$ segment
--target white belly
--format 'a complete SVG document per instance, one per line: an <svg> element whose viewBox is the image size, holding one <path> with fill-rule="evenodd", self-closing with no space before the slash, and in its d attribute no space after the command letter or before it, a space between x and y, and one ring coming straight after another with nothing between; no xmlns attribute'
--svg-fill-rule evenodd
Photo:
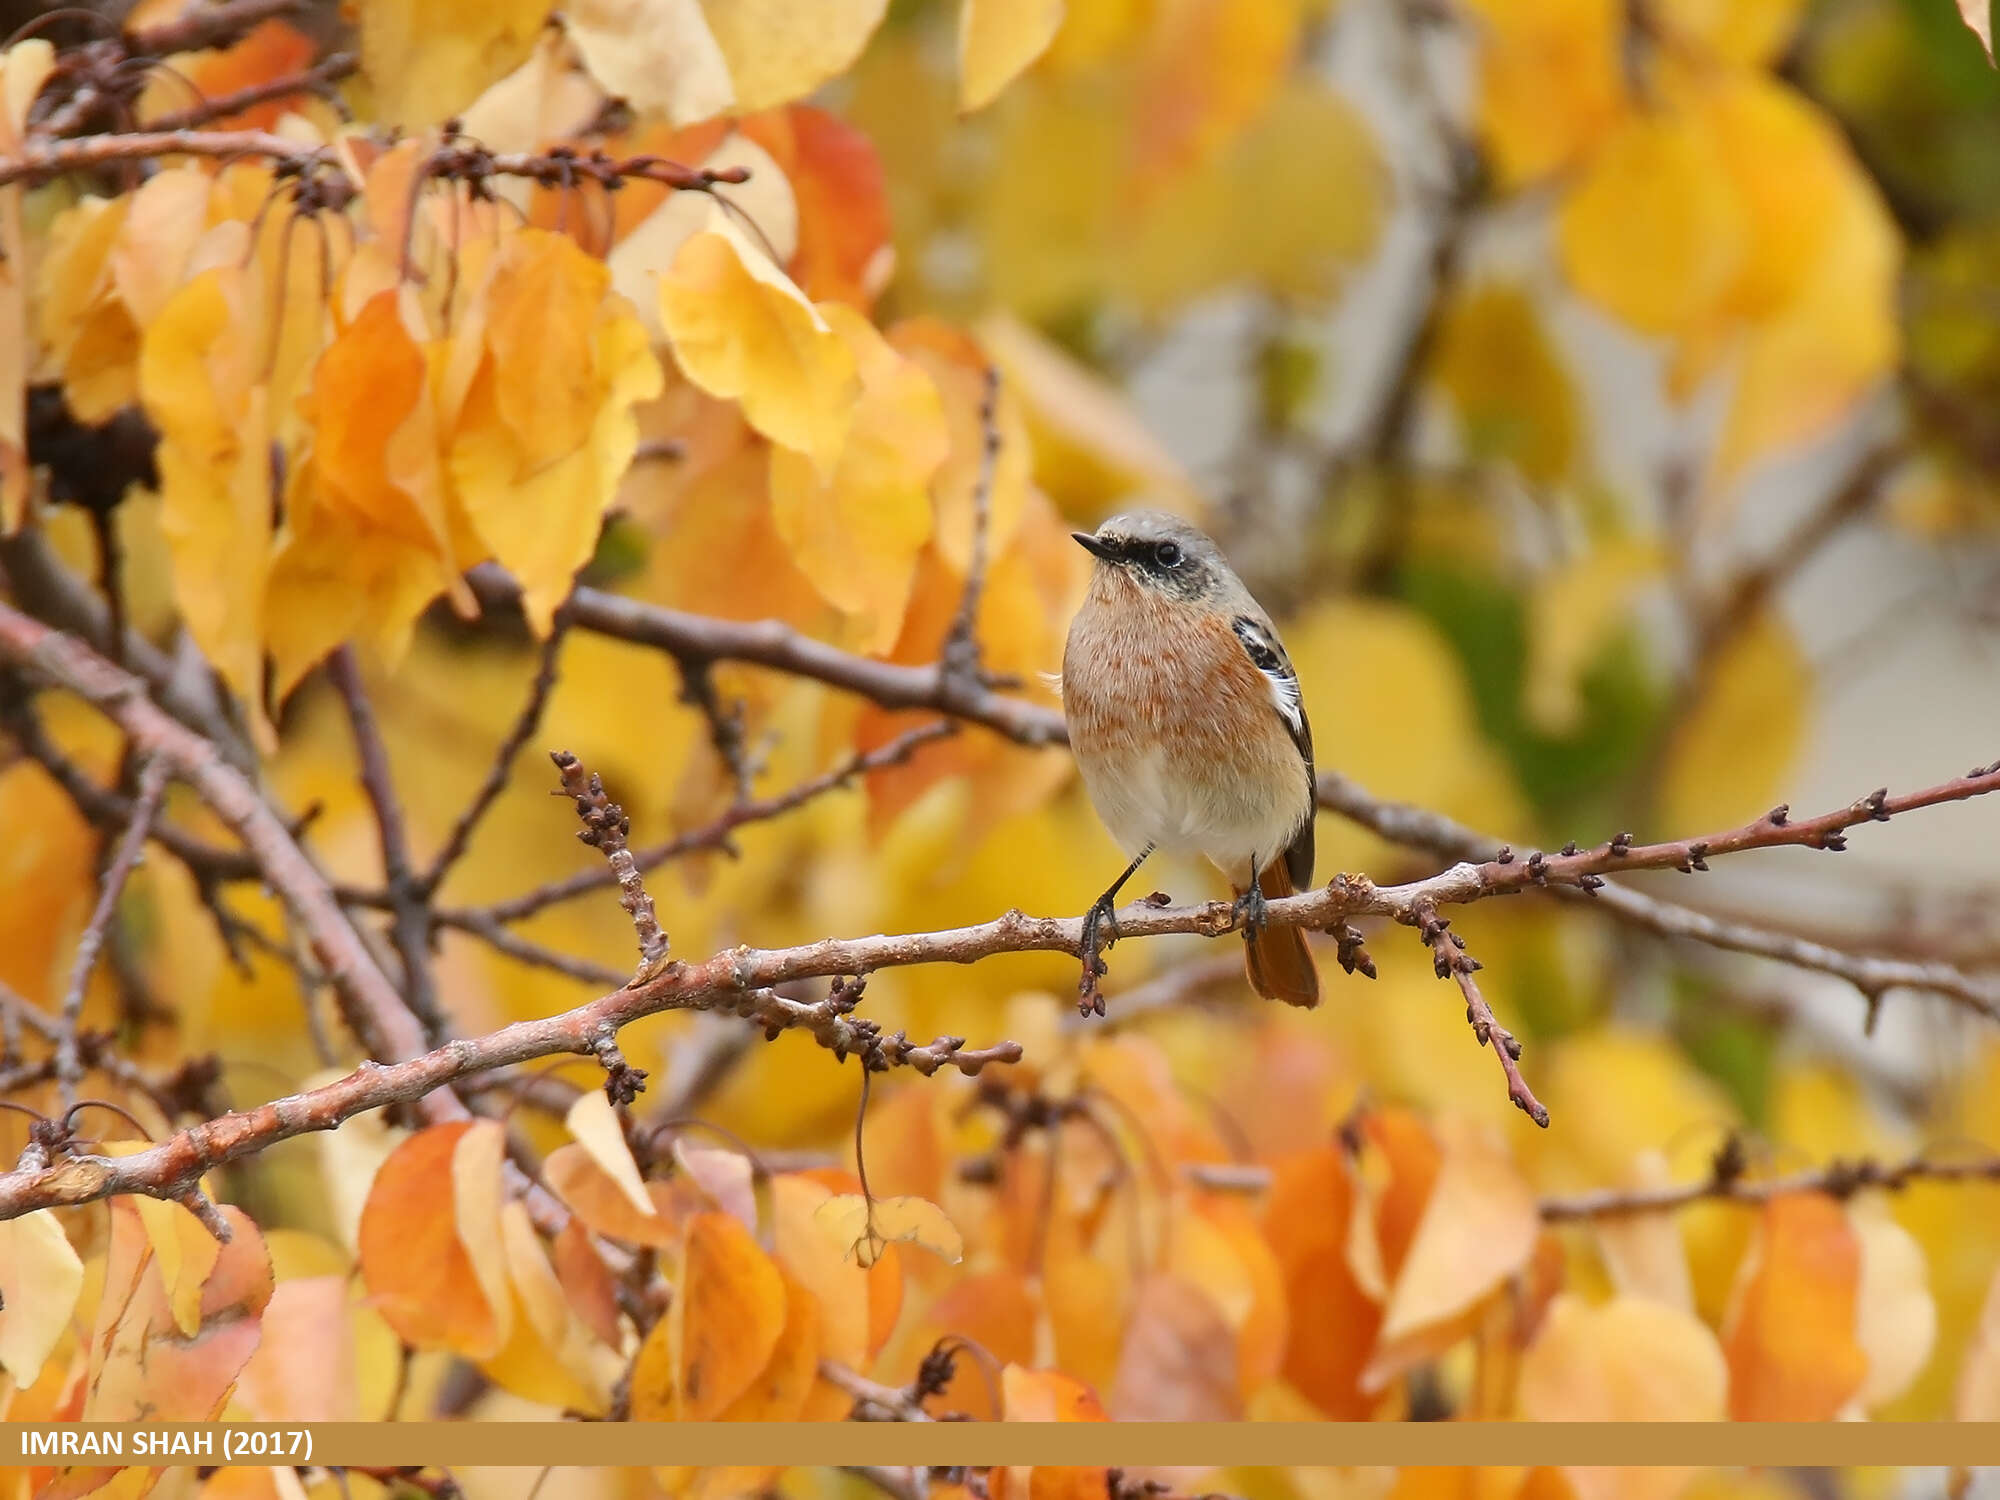
<svg viewBox="0 0 2000 1500"><path fill-rule="evenodd" d="M1132 857L1148 846L1168 855L1200 854L1239 884L1246 883L1254 859L1260 869L1288 847L1300 824L1299 807L1263 793L1262 789L1225 775L1209 777L1200 786L1167 775L1164 754L1156 750L1125 758L1124 774L1114 777L1084 771L1085 790L1113 838Z"/></svg>

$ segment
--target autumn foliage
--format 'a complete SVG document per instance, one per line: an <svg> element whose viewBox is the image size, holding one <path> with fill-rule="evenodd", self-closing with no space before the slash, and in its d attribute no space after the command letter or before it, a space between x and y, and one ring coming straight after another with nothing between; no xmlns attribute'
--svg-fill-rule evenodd
<svg viewBox="0 0 2000 1500"><path fill-rule="evenodd" d="M1870 669L1846 626L1896 648L1895 588L1923 595L1995 534L1992 174L1937 144L2000 88L1948 5L1784 0L926 0L354 0L347 6L148 0L115 20L24 25L0 60L0 1167L0 1418L65 1419L1167 1420L2000 1418L2000 1006L1990 917L1955 899L1990 887L1995 693L1931 634ZM1147 868L1177 904L1110 952L1103 1018L1078 1017L1074 924L1122 863L1070 774L1053 673L1090 563L1067 534L1139 501L1201 518L1281 622L1320 741L1320 873L1349 903L1315 942L1328 993L1312 1014L1257 1002L1197 867ZM1499 1500L1760 1494L1780 1481L1547 1468L1479 1482ZM935 1475L932 1497L1120 1500L1129 1475L1000 1469ZM701 1498L846 1482L772 1470L667 1470L602 1485ZM15 1471L0 1496L145 1493L157 1470ZM1956 708L1919 732L1867 703L1898 679ZM298 1476L210 1481L292 1500ZM1517 1064L1550 1126L1509 1103ZM1269 1478L1299 1500L1334 1481Z"/></svg>

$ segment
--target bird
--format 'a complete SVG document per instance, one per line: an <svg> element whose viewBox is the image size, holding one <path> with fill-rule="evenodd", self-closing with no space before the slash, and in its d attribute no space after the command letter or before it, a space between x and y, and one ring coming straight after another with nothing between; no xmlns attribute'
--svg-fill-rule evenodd
<svg viewBox="0 0 2000 1500"><path fill-rule="evenodd" d="M1300 928L1265 923L1264 902L1310 888L1313 874L1315 786L1312 737L1297 674L1273 624L1208 536L1188 521L1161 511L1139 510L1111 516L1092 531L1071 534L1095 559L1087 593L1069 627L1058 686L1075 762L1096 814L1131 862L1086 914L1083 932L1083 1007L1103 1011L1095 986L1100 938L1117 936L1116 895L1153 853L1204 856L1230 879L1244 927L1247 977L1258 994L1309 1009L1319 1002L1318 974Z"/></svg>

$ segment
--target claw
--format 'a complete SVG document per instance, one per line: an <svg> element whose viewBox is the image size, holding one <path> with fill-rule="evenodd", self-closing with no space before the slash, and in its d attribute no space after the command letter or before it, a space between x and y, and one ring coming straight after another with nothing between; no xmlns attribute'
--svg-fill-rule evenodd
<svg viewBox="0 0 2000 1500"><path fill-rule="evenodd" d="M1250 887L1232 902L1232 920L1241 920L1246 939L1252 938L1260 932L1266 919L1267 902L1259 884L1253 881Z"/></svg>
<svg viewBox="0 0 2000 1500"><path fill-rule="evenodd" d="M1079 982L1079 1013L1084 1016L1105 1014L1104 1000L1097 987L1098 979L1108 974L1108 967L1102 957L1103 949L1113 945L1121 935L1112 896L1108 893L1084 914L1081 947L1082 976Z"/></svg>

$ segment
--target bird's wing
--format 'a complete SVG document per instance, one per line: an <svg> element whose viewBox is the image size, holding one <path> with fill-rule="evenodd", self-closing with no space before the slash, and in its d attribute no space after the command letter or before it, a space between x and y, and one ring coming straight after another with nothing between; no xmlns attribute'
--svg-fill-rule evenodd
<svg viewBox="0 0 2000 1500"><path fill-rule="evenodd" d="M1262 673L1270 687L1275 706L1302 758L1309 803L1317 799L1311 729L1305 710L1297 674L1281 641L1268 621L1248 614L1234 617L1232 627L1253 665ZM1314 854L1313 821L1309 813L1286 856L1296 890L1311 889Z"/></svg>

